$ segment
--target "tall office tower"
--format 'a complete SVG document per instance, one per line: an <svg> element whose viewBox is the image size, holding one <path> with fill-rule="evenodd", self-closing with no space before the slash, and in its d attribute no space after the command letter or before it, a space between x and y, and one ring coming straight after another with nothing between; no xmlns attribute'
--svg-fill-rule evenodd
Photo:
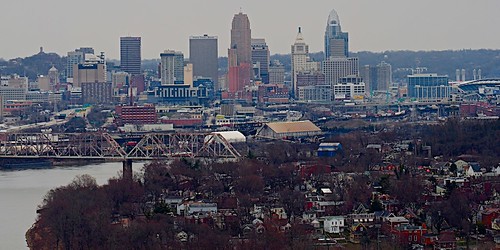
<svg viewBox="0 0 500 250"><path fill-rule="evenodd" d="M171 50L167 50L160 54L161 60L161 85L183 84L184 78L184 57L182 52L175 51Z"/></svg>
<svg viewBox="0 0 500 250"><path fill-rule="evenodd" d="M360 75L363 79L364 83L365 83L367 92L378 91L388 91L392 82L392 67L389 63L382 62L375 66L366 65L360 68Z"/></svg>
<svg viewBox="0 0 500 250"><path fill-rule="evenodd" d="M331 57L349 57L348 38L348 32L342 32L341 27L340 20L336 11L332 10L329 15L326 28L325 35L325 59L329 59Z"/></svg>
<svg viewBox="0 0 500 250"><path fill-rule="evenodd" d="M284 83L285 75L285 67L280 61L276 60L275 60L270 64L269 69L269 84L282 84Z"/></svg>
<svg viewBox="0 0 500 250"><path fill-rule="evenodd" d="M269 49L265 41L265 39L251 39L251 49L252 63L258 67L260 75L256 77L261 79L263 83L269 83L269 74L270 54Z"/></svg>
<svg viewBox="0 0 500 250"><path fill-rule="evenodd" d="M382 62L381 63L377 65L377 76L378 90L388 91L389 90L392 83L392 67L389 63Z"/></svg>
<svg viewBox="0 0 500 250"><path fill-rule="evenodd" d="M241 92L245 87L250 85L252 75L251 40L251 34L250 23L247 15L240 12L240 13L234 15L232 22L231 37L231 45L228 51L228 60L232 63L229 63L229 89L231 93Z"/></svg>
<svg viewBox="0 0 500 250"><path fill-rule="evenodd" d="M291 58L292 80L292 90L293 94L297 93L297 76L299 72L308 71L318 71L320 68L318 62L312 62L309 57L309 46L305 42L300 27L299 27L295 42L291 47Z"/></svg>
<svg viewBox="0 0 500 250"><path fill-rule="evenodd" d="M103 51L100 56L98 56L91 54L85 54L85 59L83 63L73 65L73 87L81 87L82 83L107 82L107 76L105 59Z"/></svg>
<svg viewBox="0 0 500 250"><path fill-rule="evenodd" d="M71 51L67 53L67 59L66 68L65 75L66 73L66 78L73 78L73 68L75 64L85 63L85 55L90 54L88 55L92 55L95 53L93 48L87 47L81 47L81 48L74 50L76 51Z"/></svg>
<svg viewBox="0 0 500 250"><path fill-rule="evenodd" d="M217 85L218 79L218 36L210 36L206 35L200 36L191 36L189 42L189 61L193 66L193 77L205 78L209 77L213 81L215 85Z"/></svg>
<svg viewBox="0 0 500 250"><path fill-rule="evenodd" d="M141 37L120 37L120 66L121 70L128 73L132 75L137 75L141 74Z"/></svg>
<svg viewBox="0 0 500 250"><path fill-rule="evenodd" d="M333 86L338 83L340 78L348 76L359 76L359 63L358 58L337 58L331 57L330 59L322 62L322 71L325 76L325 84Z"/></svg>
<svg viewBox="0 0 500 250"><path fill-rule="evenodd" d="M238 64L246 63L250 64L252 63L251 56L251 34L250 23L247 15L240 12L240 13L234 15L232 22L231 37L231 48L236 49L237 59Z"/></svg>

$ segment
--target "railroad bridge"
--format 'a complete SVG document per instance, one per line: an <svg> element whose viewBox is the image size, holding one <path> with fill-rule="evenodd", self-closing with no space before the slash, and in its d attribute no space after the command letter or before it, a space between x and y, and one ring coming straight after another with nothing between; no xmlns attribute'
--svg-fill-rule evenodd
<svg viewBox="0 0 500 250"><path fill-rule="evenodd" d="M222 135L215 133L149 133L126 137L119 134L111 134L103 132L89 132L85 133L0 133L0 158L39 159L37 158L52 159L101 159L119 161L123 161L123 172L124 178L132 178L132 161L163 159L184 158L239 159L241 155Z"/></svg>

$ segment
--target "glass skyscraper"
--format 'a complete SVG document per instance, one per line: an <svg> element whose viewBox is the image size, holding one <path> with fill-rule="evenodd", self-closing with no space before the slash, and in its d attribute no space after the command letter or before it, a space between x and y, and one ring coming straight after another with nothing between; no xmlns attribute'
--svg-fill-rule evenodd
<svg viewBox="0 0 500 250"><path fill-rule="evenodd" d="M329 15L326 28L325 35L325 58L328 59L331 57L349 57L349 52L348 43L349 41L347 32L342 32L341 27L340 20L336 11L332 10Z"/></svg>
<svg viewBox="0 0 500 250"><path fill-rule="evenodd" d="M121 70L135 76L141 74L141 37L120 37L120 66Z"/></svg>

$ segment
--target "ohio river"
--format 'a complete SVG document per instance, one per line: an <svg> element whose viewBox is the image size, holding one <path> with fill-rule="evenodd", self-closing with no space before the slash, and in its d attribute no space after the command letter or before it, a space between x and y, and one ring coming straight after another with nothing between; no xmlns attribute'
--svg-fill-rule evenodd
<svg viewBox="0 0 500 250"><path fill-rule="evenodd" d="M38 206L42 201L47 192L52 189L60 186L69 184L77 175L88 174L94 177L99 185L106 184L109 178L118 176L119 171L122 169L122 163L103 163L93 165L60 167L48 169L17 170L7 171L0 171L0 250L23 249L27 249L27 245L25 239L25 233L35 221L37 216L36 211ZM138 171L142 169L143 163L134 163L134 171Z"/></svg>

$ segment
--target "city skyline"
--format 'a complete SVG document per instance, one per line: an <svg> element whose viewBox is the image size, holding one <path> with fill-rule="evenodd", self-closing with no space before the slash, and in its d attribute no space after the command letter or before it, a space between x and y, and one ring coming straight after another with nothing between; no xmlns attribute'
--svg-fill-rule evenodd
<svg viewBox="0 0 500 250"><path fill-rule="evenodd" d="M99 51L105 51L107 58L119 59L119 36L141 36L143 41L143 59L158 59L158 55L167 48L181 51L188 56L189 36L208 34L219 36L219 56L227 56L225 52L229 46L231 22L232 16L241 10L248 15L252 23L252 36L266 39L272 54L281 53L289 53L289 46L293 43L298 26L302 27L305 39L313 52L324 51L324 31L329 12L334 8L342 21L343 30L349 31L351 51L421 50L474 49L482 48L495 49L500 48L500 35L490 32L496 29L496 23L500 23L500 16L495 14L500 2L493 0L484 0L480 4L464 0L449 0L439 1L423 0L414 5L394 0L372 1L366 0L354 2L318 0L309 6L299 5L291 5L286 1L281 0L270 2L258 0L250 2L222 0L217 3L200 1L183 2L177 1L170 3L158 1L138 2L123 0L120 4L90 0L88 4L100 8L88 11L74 12L73 4L60 0L56 0L49 4L37 1L19 2L7 2L5 8L18 11L6 11L0 18L3 23L10 23L2 29L8 36L0 50L0 58L7 59L32 55L41 47L46 51L64 55L68 52L80 47L92 47ZM91 11L101 12L104 18L88 18ZM178 10L165 14L164 9L173 5ZM108 29L97 28L105 24ZM489 39L477 39L485 36ZM132 17L124 20L123 16ZM262 8L263 4L269 8Z"/></svg>

